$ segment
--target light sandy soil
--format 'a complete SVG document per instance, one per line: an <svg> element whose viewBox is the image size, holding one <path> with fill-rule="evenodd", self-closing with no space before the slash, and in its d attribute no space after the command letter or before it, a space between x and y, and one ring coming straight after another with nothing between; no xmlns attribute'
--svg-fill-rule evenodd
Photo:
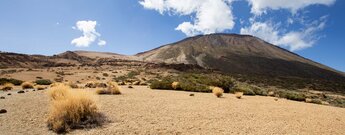
<svg viewBox="0 0 345 135"><path fill-rule="evenodd" d="M242 99L237 99L231 94L225 94L223 98L217 98L210 93L195 93L194 97L189 96L190 92L152 90L143 86L134 86L133 90L123 86L122 95L97 95L99 99L98 103L100 107L100 111L106 115L112 122L106 124L102 127L86 130L74 130L69 134L88 134L92 135L99 134L105 135L122 134L189 134L276 134L308 134L323 135L325 134L340 135L345 133L345 109L327 106L297 102L281 99L275 101L273 97L246 96ZM49 106L49 100L45 91L31 91L20 95L13 91L11 96L7 96L6 93L0 93L1 97L5 95L6 99L0 99L0 108L6 108L9 113L0 114L0 134L6 135L19 134L55 134L46 127L45 119L47 115Z"/></svg>

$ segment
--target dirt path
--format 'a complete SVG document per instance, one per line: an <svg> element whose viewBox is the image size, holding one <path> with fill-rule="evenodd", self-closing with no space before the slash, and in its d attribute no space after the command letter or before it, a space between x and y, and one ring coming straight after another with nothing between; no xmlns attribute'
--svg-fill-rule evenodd
<svg viewBox="0 0 345 135"><path fill-rule="evenodd" d="M107 124L102 127L88 130L75 130L70 134L110 134L169 134L313 134L317 135L322 134L345 134L345 109L327 106L297 102L281 99L276 101L271 97L264 97L256 96L252 97L246 96L242 99L237 99L231 94L225 94L223 98L217 98L213 95L209 93L195 93L194 97L189 96L189 92L149 90L147 87L135 86L134 90L123 87L123 94L114 96L108 95L99 96L99 103L101 111L113 122ZM0 114L0 134L8 135L15 134L54 134L48 130L45 123L48 107L48 98L44 91L30 92L23 94L12 93L12 95L0 100L0 108L6 108L8 113L4 114ZM1 97L6 94L0 93Z"/></svg>

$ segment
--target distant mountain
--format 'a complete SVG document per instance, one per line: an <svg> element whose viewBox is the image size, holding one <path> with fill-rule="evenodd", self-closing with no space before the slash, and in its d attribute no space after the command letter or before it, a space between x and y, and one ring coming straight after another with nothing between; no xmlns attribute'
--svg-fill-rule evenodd
<svg viewBox="0 0 345 135"><path fill-rule="evenodd" d="M175 43L170 44L148 51L135 55L144 61L160 63L158 62L172 63L196 64L205 68L217 69L223 72L236 75L237 74L253 77L259 76L265 79L282 78L296 78L316 80L330 80L340 82L345 82L345 77L341 72L316 62L302 57L296 54L284 49L266 42L258 38L247 35L225 34L213 34L209 35L191 37Z"/></svg>

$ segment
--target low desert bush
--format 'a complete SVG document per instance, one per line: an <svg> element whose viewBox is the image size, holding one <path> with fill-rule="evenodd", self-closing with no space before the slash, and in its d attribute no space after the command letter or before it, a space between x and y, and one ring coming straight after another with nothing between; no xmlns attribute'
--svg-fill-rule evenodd
<svg viewBox="0 0 345 135"><path fill-rule="evenodd" d="M108 77L110 75L108 73L104 73L102 74L104 77Z"/></svg>
<svg viewBox="0 0 345 135"><path fill-rule="evenodd" d="M303 93L290 91L278 91L277 94L278 94L280 98L285 98L290 100L299 101L305 101L306 97Z"/></svg>
<svg viewBox="0 0 345 135"><path fill-rule="evenodd" d="M104 83L89 81L91 82L86 83L85 87L88 88L106 88L107 86L108 85Z"/></svg>
<svg viewBox="0 0 345 135"><path fill-rule="evenodd" d="M239 99L241 99L243 95L243 92L235 92L235 97Z"/></svg>
<svg viewBox="0 0 345 135"><path fill-rule="evenodd" d="M152 80L151 83L150 88L153 89L164 89L169 90L173 89L171 85L173 82L173 80L169 78L164 78L161 80Z"/></svg>
<svg viewBox="0 0 345 135"><path fill-rule="evenodd" d="M224 91L223 89L218 87L214 87L212 90L212 93L219 98L223 95Z"/></svg>
<svg viewBox="0 0 345 135"><path fill-rule="evenodd" d="M175 89L175 90L179 88L179 82L174 82L171 84L173 89Z"/></svg>
<svg viewBox="0 0 345 135"><path fill-rule="evenodd" d="M48 115L47 124L50 130L52 130L57 133L63 133L68 132L73 129L86 128L92 128L101 125L105 120L103 115L99 112L96 104L93 95L87 92L78 90L71 90L68 86L64 85L58 85L50 89L48 93L51 99L51 105L50 110Z"/></svg>
<svg viewBox="0 0 345 135"><path fill-rule="evenodd" d="M68 82L67 85L74 89L78 89L80 87L76 84L78 83L71 82Z"/></svg>
<svg viewBox="0 0 345 135"><path fill-rule="evenodd" d="M109 82L108 85L109 85L108 88L98 89L96 91L97 94L106 94L113 95L117 95L121 94L120 88L116 82Z"/></svg>
<svg viewBox="0 0 345 135"><path fill-rule="evenodd" d="M13 89L14 85L11 83L5 83L1 89L2 90L6 91L11 90Z"/></svg>
<svg viewBox="0 0 345 135"><path fill-rule="evenodd" d="M6 83L12 83L14 85L18 86L22 84L23 82L23 81L15 79L9 78L11 79L5 78L0 78L0 85L4 85Z"/></svg>
<svg viewBox="0 0 345 135"><path fill-rule="evenodd" d="M233 93L238 92L243 92L243 95L246 95L255 96L256 94L250 86L246 84L237 84L232 88L231 92Z"/></svg>
<svg viewBox="0 0 345 135"><path fill-rule="evenodd" d="M30 82L26 82L22 83L21 87L22 85L22 89L33 89L34 87L34 85Z"/></svg>
<svg viewBox="0 0 345 135"><path fill-rule="evenodd" d="M45 79L39 79L41 80L36 80L35 83L39 85L48 85L52 84L51 80Z"/></svg>
<svg viewBox="0 0 345 135"><path fill-rule="evenodd" d="M318 104L322 104L322 100L318 99L313 99L312 98L311 103Z"/></svg>

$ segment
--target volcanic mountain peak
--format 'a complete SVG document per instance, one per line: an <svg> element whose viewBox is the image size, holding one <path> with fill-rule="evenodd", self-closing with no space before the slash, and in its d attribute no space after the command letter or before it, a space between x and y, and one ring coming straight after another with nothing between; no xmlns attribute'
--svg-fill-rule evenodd
<svg viewBox="0 0 345 135"><path fill-rule="evenodd" d="M344 77L340 72L328 67L302 57L285 49L279 47L268 43L258 38L248 35L226 34L212 34L208 35L192 37L175 43L166 45L149 51L135 55L144 61L155 62L174 63L195 64L207 68L217 69L227 73L260 75L279 76L285 76L309 78L323 78L334 77L338 79Z"/></svg>

